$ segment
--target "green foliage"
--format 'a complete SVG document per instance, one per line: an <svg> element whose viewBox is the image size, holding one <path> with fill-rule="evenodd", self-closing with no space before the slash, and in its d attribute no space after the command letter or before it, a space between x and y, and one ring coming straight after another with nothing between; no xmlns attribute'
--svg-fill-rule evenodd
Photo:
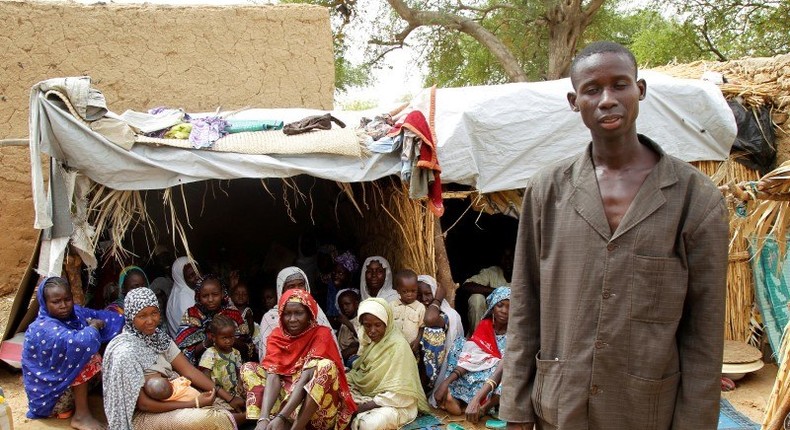
<svg viewBox="0 0 790 430"><path fill-rule="evenodd" d="M379 106L375 100L352 100L345 103L341 104L341 110L348 111L361 111L368 110Z"/></svg>
<svg viewBox="0 0 790 430"><path fill-rule="evenodd" d="M738 58L746 56L771 56L790 52L790 0L689 0L653 0L658 4L663 4L668 12L684 17L683 24L693 31L694 42L700 49L721 60Z"/></svg>

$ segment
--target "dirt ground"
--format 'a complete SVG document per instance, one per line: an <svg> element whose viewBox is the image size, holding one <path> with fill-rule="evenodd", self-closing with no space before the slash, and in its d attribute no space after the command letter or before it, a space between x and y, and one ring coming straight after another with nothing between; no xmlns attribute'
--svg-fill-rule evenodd
<svg viewBox="0 0 790 430"><path fill-rule="evenodd" d="M736 382L737 386L736 390L721 395L726 398L741 412L757 423L761 423L767 402L771 392L777 371L777 365L769 364L759 371L748 375L741 380ZM10 371L6 366L0 369L0 387L4 390L6 398L12 410L15 429L34 430L56 428L70 428L68 420L49 419L45 420L30 420L25 417L27 409L27 401L21 381L21 374L17 371ZM0 333L4 330L6 322L13 300L13 295L0 297ZM91 395L91 408L97 417L104 417L100 393L95 393ZM459 422L465 429L484 429L482 425L475 425L448 417L440 411L435 411L435 415L440 418L446 423L453 421Z"/></svg>

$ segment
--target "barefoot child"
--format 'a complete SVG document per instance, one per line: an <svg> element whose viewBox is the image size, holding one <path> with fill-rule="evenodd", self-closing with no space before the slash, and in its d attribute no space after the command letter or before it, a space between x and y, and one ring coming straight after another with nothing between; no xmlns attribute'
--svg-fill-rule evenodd
<svg viewBox="0 0 790 430"><path fill-rule="evenodd" d="M417 276L415 272L409 269L405 269L396 273L395 278L395 286L400 298L391 302L395 327L400 329L415 355L419 352L419 344L422 334L424 326L425 306L417 300L418 290Z"/></svg>
<svg viewBox="0 0 790 430"><path fill-rule="evenodd" d="M198 367L203 373L214 381L217 386L222 388L237 397L242 396L239 387L239 372L241 368L241 354L233 347L234 343L237 324L230 318L222 314L215 316L209 325L208 332L209 340L214 344L204 352L199 363Z"/></svg>

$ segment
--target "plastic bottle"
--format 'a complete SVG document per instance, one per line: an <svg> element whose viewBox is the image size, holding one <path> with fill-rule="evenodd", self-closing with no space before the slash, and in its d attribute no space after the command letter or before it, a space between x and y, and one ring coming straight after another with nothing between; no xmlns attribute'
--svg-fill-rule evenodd
<svg viewBox="0 0 790 430"><path fill-rule="evenodd" d="M0 388L0 430L13 430L13 418L10 406L7 404L2 388Z"/></svg>

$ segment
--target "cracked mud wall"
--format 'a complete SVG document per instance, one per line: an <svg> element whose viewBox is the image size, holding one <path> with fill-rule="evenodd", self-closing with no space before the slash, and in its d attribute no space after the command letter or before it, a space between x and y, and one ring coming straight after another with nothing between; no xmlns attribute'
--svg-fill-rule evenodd
<svg viewBox="0 0 790 430"><path fill-rule="evenodd" d="M331 109L334 89L334 69L328 9L306 5L248 6L83 5L68 3L43 3L0 0L0 15L4 18L0 37L0 139L27 137L29 87L40 81L55 77L88 75L105 95L110 109L118 113L130 108L143 110L157 106L181 107L194 112L248 107L298 107ZM22 276L34 247L37 233L32 227L33 215L27 147L3 147L0 154L0 295L14 290Z"/></svg>

